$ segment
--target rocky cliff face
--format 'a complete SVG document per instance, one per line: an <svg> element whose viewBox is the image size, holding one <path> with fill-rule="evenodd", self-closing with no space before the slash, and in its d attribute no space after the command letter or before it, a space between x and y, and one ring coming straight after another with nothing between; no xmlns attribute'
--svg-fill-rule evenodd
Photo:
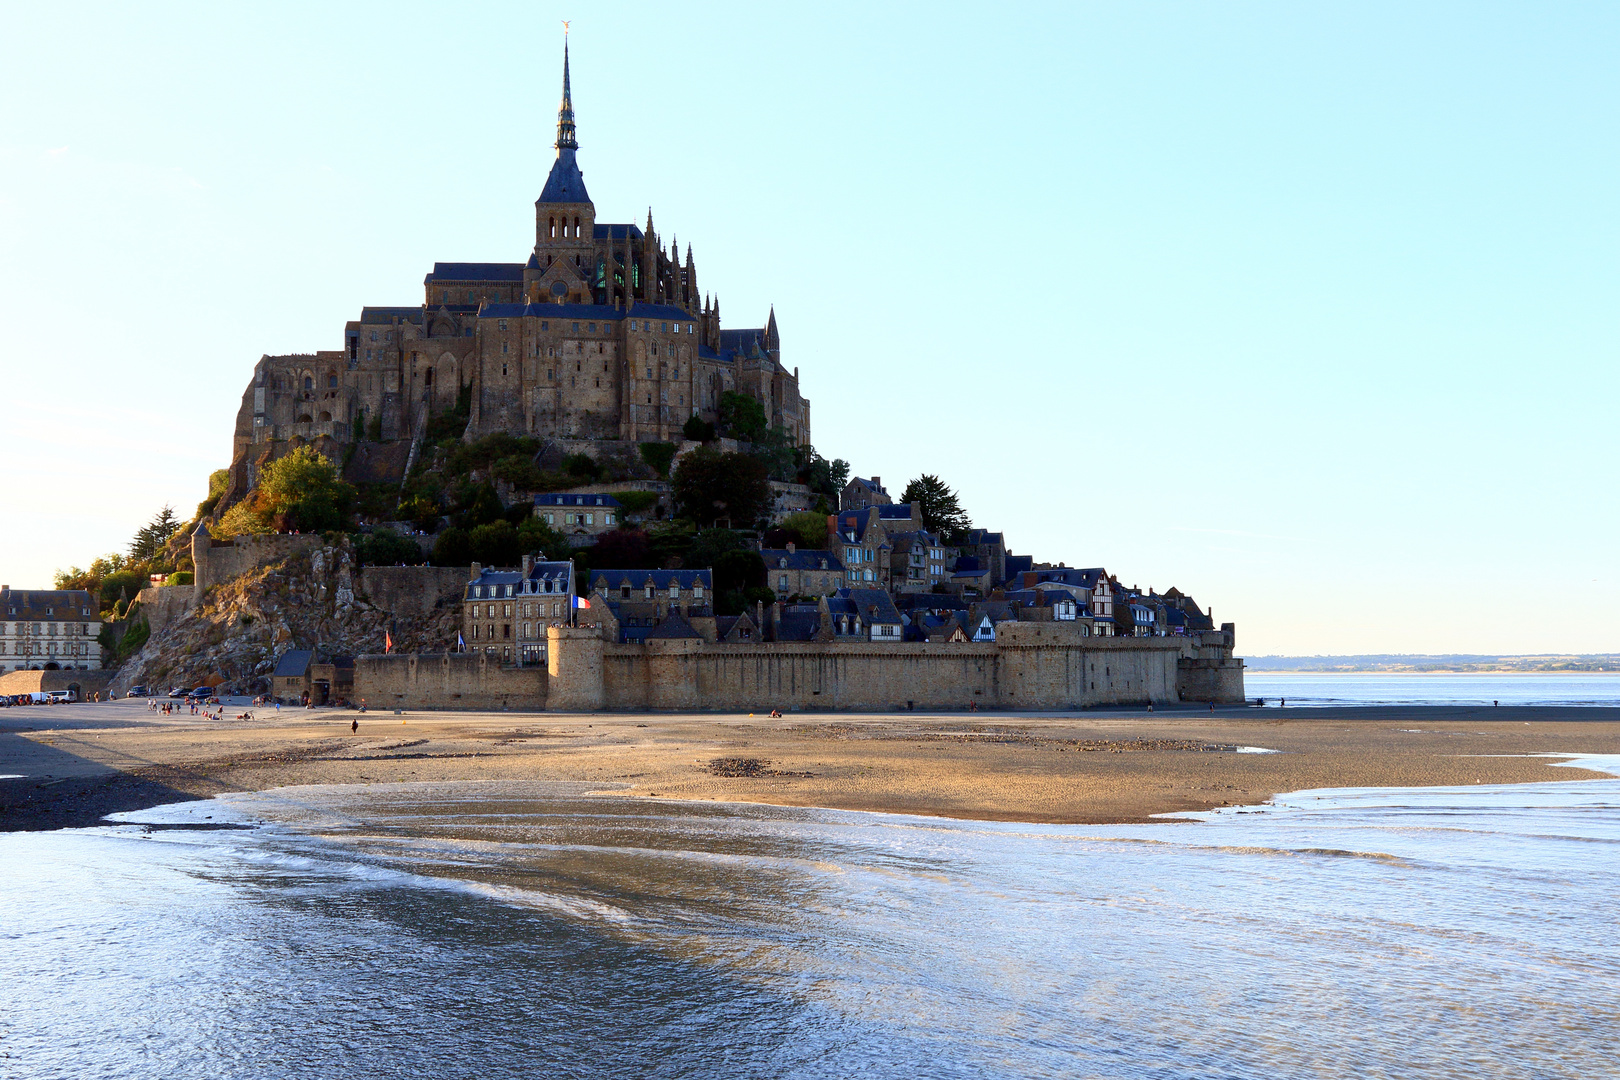
<svg viewBox="0 0 1620 1080"><path fill-rule="evenodd" d="M318 547L251 571L209 589L186 611L153 626L150 640L118 671L111 688L120 694L138 683L165 690L172 686L194 686L221 680L227 691L248 694L266 692L278 657L289 649L306 648L337 656L384 652L386 631L391 631L396 651L440 652L453 647L460 624L459 604L449 602L409 616L384 610L357 593L352 554L347 543Z"/></svg>

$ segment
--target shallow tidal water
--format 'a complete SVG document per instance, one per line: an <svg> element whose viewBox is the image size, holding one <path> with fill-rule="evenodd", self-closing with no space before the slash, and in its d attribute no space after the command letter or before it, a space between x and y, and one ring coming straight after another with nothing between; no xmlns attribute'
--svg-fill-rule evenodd
<svg viewBox="0 0 1620 1080"><path fill-rule="evenodd" d="M1620 778L1497 787L1307 792L1174 824L1118 827L1024 825L591 795L586 785L458 784L285 789L130 814L153 824L0 837L0 1077L485 1077L1596 1077L1620 1070L1620 941L1614 872L1620 843Z"/></svg>

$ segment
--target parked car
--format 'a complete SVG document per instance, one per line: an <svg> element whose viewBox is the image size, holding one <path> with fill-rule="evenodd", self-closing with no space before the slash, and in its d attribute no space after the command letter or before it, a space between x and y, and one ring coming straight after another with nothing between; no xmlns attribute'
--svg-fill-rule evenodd
<svg viewBox="0 0 1620 1080"><path fill-rule="evenodd" d="M214 696L214 691L212 687L204 686L199 686L190 691L188 697L198 700L206 700Z"/></svg>
<svg viewBox="0 0 1620 1080"><path fill-rule="evenodd" d="M167 697L171 699L178 699L187 697L189 692L186 688L178 687L174 687L168 692Z"/></svg>
<svg viewBox="0 0 1620 1080"><path fill-rule="evenodd" d="M54 704L73 703L77 701L77 691L70 689L56 690L47 692L48 700Z"/></svg>
<svg viewBox="0 0 1620 1080"><path fill-rule="evenodd" d="M126 698L143 697L152 696L152 691L147 685L137 685L129 689L125 696Z"/></svg>

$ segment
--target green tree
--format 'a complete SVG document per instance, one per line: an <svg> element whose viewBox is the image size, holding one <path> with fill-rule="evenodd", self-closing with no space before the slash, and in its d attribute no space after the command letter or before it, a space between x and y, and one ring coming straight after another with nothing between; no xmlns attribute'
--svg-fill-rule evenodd
<svg viewBox="0 0 1620 1080"><path fill-rule="evenodd" d="M686 439L702 443L712 442L715 437L716 433L715 426L694 413L685 423L683 427L683 434Z"/></svg>
<svg viewBox="0 0 1620 1080"><path fill-rule="evenodd" d="M451 527L438 535L433 548L431 560L433 565L444 567L467 567L472 561L470 539L467 531L458 527Z"/></svg>
<svg viewBox="0 0 1620 1080"><path fill-rule="evenodd" d="M542 555L547 560L562 561L569 558L572 550L565 536L531 514L529 518L516 526L518 543L520 552Z"/></svg>
<svg viewBox="0 0 1620 1080"><path fill-rule="evenodd" d="M509 522L502 520L472 528L469 537L469 544L472 560L488 566L498 566L509 567L518 565L521 560L517 529Z"/></svg>
<svg viewBox="0 0 1620 1080"><path fill-rule="evenodd" d="M741 534L733 530L720 528L713 528L700 531L693 535L682 557L681 566L692 569L713 568L721 557L728 553L746 548L748 543Z"/></svg>
<svg viewBox="0 0 1620 1080"><path fill-rule="evenodd" d="M228 486L230 481L229 469L219 469L209 474L208 495L197 507L197 517L200 518L212 513Z"/></svg>
<svg viewBox="0 0 1620 1080"><path fill-rule="evenodd" d="M341 479L335 464L308 445L296 447L289 453L265 466L258 486L261 499L273 522L283 528L311 531L339 528L343 525L356 494L354 487Z"/></svg>
<svg viewBox="0 0 1620 1080"><path fill-rule="evenodd" d="M476 487L464 504L460 522L463 528L470 529L504 519L505 509L492 483L485 481Z"/></svg>
<svg viewBox="0 0 1620 1080"><path fill-rule="evenodd" d="M713 565L713 583L717 599L716 614L736 615L756 599L764 600L761 590L768 592L765 587L767 569L758 551L734 550L721 555ZM775 602L773 593L770 602Z"/></svg>
<svg viewBox="0 0 1620 1080"><path fill-rule="evenodd" d="M750 453L765 465L770 479L782 482L794 482L798 480L799 469L798 464L799 450L785 428L772 426L766 429L750 446Z"/></svg>
<svg viewBox="0 0 1620 1080"><path fill-rule="evenodd" d="M757 459L748 454L720 452L712 447L702 447L686 455L675 470L672 482L678 512L704 527L725 519L735 527L750 527L769 509L771 495L766 467Z"/></svg>
<svg viewBox="0 0 1620 1080"><path fill-rule="evenodd" d="M900 502L919 504L924 528L947 538L958 538L972 528L971 519L960 505L957 494L938 477L930 474L923 474L909 482L902 495Z"/></svg>
<svg viewBox="0 0 1620 1080"><path fill-rule="evenodd" d="M563 471L572 477L589 482L597 480L601 473L601 468L597 461L588 454L581 452L565 456L561 463Z"/></svg>
<svg viewBox="0 0 1620 1080"><path fill-rule="evenodd" d="M639 445L639 452L643 462L650 467L662 478L668 476L671 463L677 448L673 442L644 442Z"/></svg>
<svg viewBox="0 0 1620 1080"><path fill-rule="evenodd" d="M737 440L752 442L763 436L768 426L768 419L760 401L749 394L727 391L722 393L719 405L720 429L723 434Z"/></svg>
<svg viewBox="0 0 1620 1080"><path fill-rule="evenodd" d="M435 530L442 513L437 503L421 495L415 495L400 504L397 512L401 520L409 521L418 528L426 532Z"/></svg>
<svg viewBox="0 0 1620 1080"><path fill-rule="evenodd" d="M821 550L826 548L828 543L828 528L827 515L819 514L812 511L803 511L788 515L778 524L778 528L792 534L796 537L794 541L798 548L809 550Z"/></svg>
<svg viewBox="0 0 1620 1080"><path fill-rule="evenodd" d="M822 457L813 447L807 444L796 448L797 480L836 504L849 477L849 463L842 459L829 460Z"/></svg>
<svg viewBox="0 0 1620 1080"><path fill-rule="evenodd" d="M130 544L129 550L131 561L142 562L149 560L165 546L182 524L173 512L173 507L166 504L151 520L136 533Z"/></svg>
<svg viewBox="0 0 1620 1080"><path fill-rule="evenodd" d="M417 565L426 561L418 543L391 530L380 529L368 534L360 534L355 541L356 555L361 565Z"/></svg>

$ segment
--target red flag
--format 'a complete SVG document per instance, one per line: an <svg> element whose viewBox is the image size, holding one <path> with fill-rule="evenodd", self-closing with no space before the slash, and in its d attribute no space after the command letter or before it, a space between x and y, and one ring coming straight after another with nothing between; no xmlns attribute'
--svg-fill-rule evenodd
<svg viewBox="0 0 1620 1080"><path fill-rule="evenodd" d="M385 629L385 654L392 653L393 643L391 635L392 633Z"/></svg>

